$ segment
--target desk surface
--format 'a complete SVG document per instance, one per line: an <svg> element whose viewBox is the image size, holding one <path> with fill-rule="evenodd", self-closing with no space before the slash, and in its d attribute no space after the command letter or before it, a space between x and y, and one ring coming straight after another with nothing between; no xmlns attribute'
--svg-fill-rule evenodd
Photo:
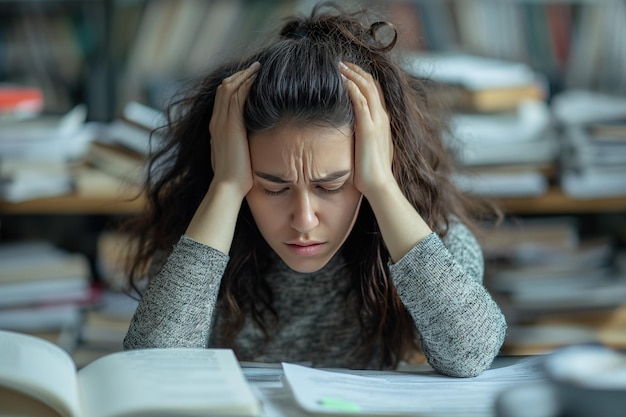
<svg viewBox="0 0 626 417"><path fill-rule="evenodd" d="M376 395L384 395L382 402L384 407L401 405L409 415L421 415L434 416L455 415L483 417L499 417L504 415L496 413L496 400L502 392L522 382L540 383L547 386L537 367L541 357L520 357L497 357L490 370L475 378L449 378L436 373L428 366L404 367L397 371L354 371L342 369L327 370L334 372L328 379L318 378L319 384L333 389L335 383L340 387L343 382L339 376L334 382L332 376L346 374L364 376L373 381L368 384L355 384L357 396L365 397L365 401L376 400ZM291 391L284 383L284 371L280 365L273 365L242 363L244 374L263 403L262 417L310 417L312 414L306 412L297 404ZM341 397L344 386L334 391ZM414 410L429 410L418 413Z"/></svg>

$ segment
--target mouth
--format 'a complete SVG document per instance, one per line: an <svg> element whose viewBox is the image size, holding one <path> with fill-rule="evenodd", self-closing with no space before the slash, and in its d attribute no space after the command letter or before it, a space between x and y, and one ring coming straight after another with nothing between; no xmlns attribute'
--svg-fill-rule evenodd
<svg viewBox="0 0 626 417"><path fill-rule="evenodd" d="M297 255L302 256L312 256L318 254L322 249L325 243L314 242L309 243L287 243L286 245L291 251Z"/></svg>

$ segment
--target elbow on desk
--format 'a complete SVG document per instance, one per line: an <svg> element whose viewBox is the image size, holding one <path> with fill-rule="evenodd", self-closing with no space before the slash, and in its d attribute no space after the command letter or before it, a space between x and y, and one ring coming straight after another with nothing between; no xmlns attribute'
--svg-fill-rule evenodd
<svg viewBox="0 0 626 417"><path fill-rule="evenodd" d="M436 371L448 376L463 378L474 377L489 369L502 347L506 333L507 325L504 316L500 315L497 320L493 322L489 329L484 329L471 335L466 334L462 337L451 340L444 346L433 346L425 352L430 364Z"/></svg>

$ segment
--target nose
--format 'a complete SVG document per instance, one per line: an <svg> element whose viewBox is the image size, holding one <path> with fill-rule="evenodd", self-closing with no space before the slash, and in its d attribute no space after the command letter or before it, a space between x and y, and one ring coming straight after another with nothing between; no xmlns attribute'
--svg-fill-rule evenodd
<svg viewBox="0 0 626 417"><path fill-rule="evenodd" d="M296 194L294 197L291 219L291 227L301 233L305 233L309 232L319 225L319 221L314 204L314 201L311 197L308 192L302 192Z"/></svg>

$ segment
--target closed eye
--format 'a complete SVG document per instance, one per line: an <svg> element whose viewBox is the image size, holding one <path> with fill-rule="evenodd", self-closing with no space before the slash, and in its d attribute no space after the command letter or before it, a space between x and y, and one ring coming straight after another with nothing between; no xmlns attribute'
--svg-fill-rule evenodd
<svg viewBox="0 0 626 417"><path fill-rule="evenodd" d="M335 194L341 192L344 188L343 184L342 186L338 187L339 188L334 188L318 187L319 190L325 193L330 194Z"/></svg>
<svg viewBox="0 0 626 417"><path fill-rule="evenodd" d="M286 188L285 188L275 191L263 188L265 194L271 196L276 196L280 195L286 191L288 189Z"/></svg>

